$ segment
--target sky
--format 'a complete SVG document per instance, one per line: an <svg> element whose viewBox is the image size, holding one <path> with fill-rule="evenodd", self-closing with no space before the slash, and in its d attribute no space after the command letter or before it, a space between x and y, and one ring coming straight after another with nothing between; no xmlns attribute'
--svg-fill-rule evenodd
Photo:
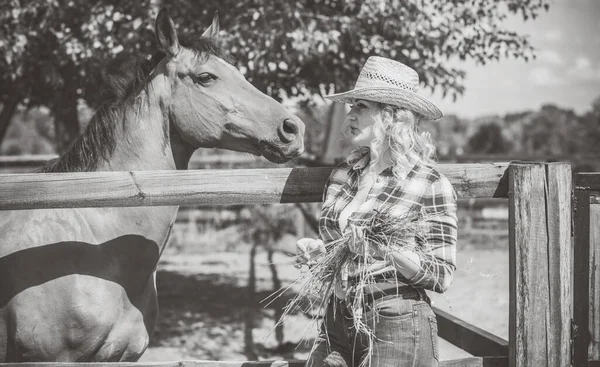
<svg viewBox="0 0 600 367"><path fill-rule="evenodd" d="M463 61L461 65L467 73L465 84L465 93L454 102L450 97L442 98L441 93L421 92L439 106L446 115L452 114L469 118L487 115L503 115L507 113L538 109L545 104L554 104L567 109L571 109L580 114L589 110L594 99L600 97L600 0L553 0L548 12L543 11L536 20L523 21L521 17L512 17L505 22L507 28L529 37L532 44L536 49L537 58L528 62L523 60L507 59L487 64L483 66Z"/></svg>

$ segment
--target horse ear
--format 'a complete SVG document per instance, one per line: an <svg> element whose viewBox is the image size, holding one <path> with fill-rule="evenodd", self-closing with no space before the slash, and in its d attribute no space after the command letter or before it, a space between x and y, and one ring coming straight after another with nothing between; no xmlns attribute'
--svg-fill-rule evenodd
<svg viewBox="0 0 600 367"><path fill-rule="evenodd" d="M181 46L179 45L177 34L174 23L165 8L162 8L157 16L155 26L155 32L158 48L162 51L174 57L179 51Z"/></svg>
<svg viewBox="0 0 600 367"><path fill-rule="evenodd" d="M214 41L216 41L218 37L218 35L220 28L219 22L218 11L215 11L215 15L214 15L212 23L204 32L201 37L204 38L208 38Z"/></svg>

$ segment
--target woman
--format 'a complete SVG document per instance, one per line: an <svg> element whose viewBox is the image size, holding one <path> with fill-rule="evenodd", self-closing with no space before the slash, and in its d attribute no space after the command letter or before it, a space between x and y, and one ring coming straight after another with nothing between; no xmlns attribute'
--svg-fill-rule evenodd
<svg viewBox="0 0 600 367"><path fill-rule="evenodd" d="M374 275L375 283L364 288L364 305L362 318L368 321L372 338L355 329L347 298L348 292L354 292L352 273L346 286L337 285L335 295L329 304L319 339L306 364L311 367L332 366L438 366L437 323L425 290L445 292L452 281L455 264L457 230L456 195L448 179L433 168L434 147L428 134L420 131L420 120L437 120L443 115L435 105L416 93L419 77L414 70L396 61L374 56L368 59L361 71L353 91L326 96L336 102L352 103L351 109L344 120L344 132L358 148L344 163L334 169L326 185L320 221L319 239L304 238L296 242L300 263L311 263L324 253L326 244L341 238L352 224L359 224L372 217L374 212L401 217L415 212L428 225L425 237L414 240L419 243L423 251L415 251L417 245L372 255L381 260L369 265L369 273ZM349 241L345 244L356 254L363 254L368 244L363 241Z"/></svg>

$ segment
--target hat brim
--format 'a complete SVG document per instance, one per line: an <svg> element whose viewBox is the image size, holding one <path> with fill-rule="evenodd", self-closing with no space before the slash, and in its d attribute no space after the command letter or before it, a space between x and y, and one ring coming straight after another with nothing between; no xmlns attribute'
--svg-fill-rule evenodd
<svg viewBox="0 0 600 367"><path fill-rule="evenodd" d="M419 114L425 118L431 120L436 120L444 116L437 106L417 93L403 89L376 86L378 87L367 87L355 89L346 92L323 96L335 102L350 103L354 103L355 100L360 99L383 103L405 108Z"/></svg>

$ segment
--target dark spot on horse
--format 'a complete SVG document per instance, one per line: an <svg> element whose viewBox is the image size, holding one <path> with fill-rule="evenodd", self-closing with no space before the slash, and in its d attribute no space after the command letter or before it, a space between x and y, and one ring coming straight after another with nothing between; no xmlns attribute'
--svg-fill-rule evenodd
<svg viewBox="0 0 600 367"><path fill-rule="evenodd" d="M21 250L0 258L0 308L4 307L14 296L27 289L64 276L76 274L87 275L111 281L120 284L131 299L135 299L141 288L147 281L148 275L152 273L159 257L158 244L140 235L124 235L98 245L75 241L65 241ZM26 269L37 269L30 272Z"/></svg>

